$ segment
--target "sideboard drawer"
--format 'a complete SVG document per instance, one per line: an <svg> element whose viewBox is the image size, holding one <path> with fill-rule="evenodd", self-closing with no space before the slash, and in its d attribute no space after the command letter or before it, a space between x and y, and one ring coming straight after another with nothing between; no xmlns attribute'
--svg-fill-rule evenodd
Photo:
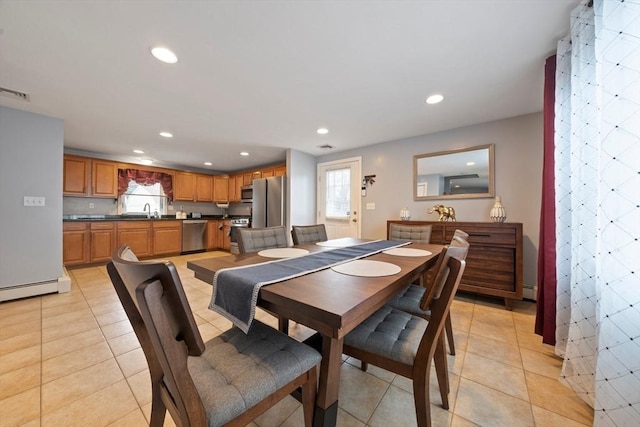
<svg viewBox="0 0 640 427"><path fill-rule="evenodd" d="M453 237L455 230L459 228L466 232L469 236L468 240L470 244L478 244L501 245L516 246L516 229L512 227L507 227L470 226L464 227L447 225L445 228L445 241L450 242Z"/></svg>

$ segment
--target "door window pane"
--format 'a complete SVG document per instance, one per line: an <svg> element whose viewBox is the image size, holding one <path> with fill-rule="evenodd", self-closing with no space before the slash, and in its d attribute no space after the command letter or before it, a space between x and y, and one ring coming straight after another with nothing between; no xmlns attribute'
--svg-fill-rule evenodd
<svg viewBox="0 0 640 427"><path fill-rule="evenodd" d="M325 178L326 185L325 190L326 197L325 206L326 217L348 219L350 215L350 168L327 170Z"/></svg>

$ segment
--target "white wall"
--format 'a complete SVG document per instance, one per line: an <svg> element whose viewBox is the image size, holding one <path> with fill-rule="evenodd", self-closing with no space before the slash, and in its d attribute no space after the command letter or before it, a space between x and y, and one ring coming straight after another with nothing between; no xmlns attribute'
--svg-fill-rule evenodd
<svg viewBox="0 0 640 427"><path fill-rule="evenodd" d="M409 207L413 220L438 220L435 214L428 215L426 210L438 202L455 208L457 221L489 221L489 213L495 199L459 199L435 201L414 201L412 188L413 160L414 155L495 143L495 191L501 198L507 213L507 222L523 222L524 244L524 285L530 287L536 284L543 144L542 139L543 124L541 112L528 115L465 127L433 134L393 141L324 156L317 158L318 163L361 155L363 162L362 175L376 175L375 183L367 189L367 195L362 199L364 209L367 203L375 203L375 210L363 210L362 220L362 236L368 238L386 238L386 219L399 219L401 207Z"/></svg>
<svg viewBox="0 0 640 427"><path fill-rule="evenodd" d="M0 197L2 201L0 205L0 288L56 280L63 275L62 250L62 207L63 151L63 124L62 120L0 106ZM45 207L23 207L23 196L37 196L45 198Z"/></svg>
<svg viewBox="0 0 640 427"><path fill-rule="evenodd" d="M316 158L309 154L294 150L290 148L287 152L287 171L288 183L287 202L289 207L288 211L289 217L287 223L290 225L310 225L316 223L316 190L317 186L316 173Z"/></svg>

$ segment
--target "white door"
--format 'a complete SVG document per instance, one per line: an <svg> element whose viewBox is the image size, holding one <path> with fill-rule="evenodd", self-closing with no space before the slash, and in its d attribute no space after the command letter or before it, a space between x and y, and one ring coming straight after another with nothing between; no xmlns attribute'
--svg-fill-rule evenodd
<svg viewBox="0 0 640 427"><path fill-rule="evenodd" d="M328 238L333 239L345 237L352 237L359 238L361 234L360 218L361 206L361 158L357 157L318 164L317 169L318 182L317 201L318 211L317 215L318 223L325 224Z"/></svg>

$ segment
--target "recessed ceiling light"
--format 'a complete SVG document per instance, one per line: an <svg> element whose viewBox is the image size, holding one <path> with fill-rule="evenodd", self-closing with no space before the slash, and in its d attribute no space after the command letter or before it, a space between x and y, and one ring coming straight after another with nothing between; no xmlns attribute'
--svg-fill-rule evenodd
<svg viewBox="0 0 640 427"><path fill-rule="evenodd" d="M145 165L150 165L154 162L150 159L141 159L141 163Z"/></svg>
<svg viewBox="0 0 640 427"><path fill-rule="evenodd" d="M475 165L475 162L471 161L472 162L467 162L466 164L467 166L471 166Z"/></svg>
<svg viewBox="0 0 640 427"><path fill-rule="evenodd" d="M425 102L428 104L436 104L440 102L444 99L443 95L437 94L435 94L428 97Z"/></svg>
<svg viewBox="0 0 640 427"><path fill-rule="evenodd" d="M140 154L144 154L144 151L142 150L136 149L132 151L135 153Z"/></svg>
<svg viewBox="0 0 640 427"><path fill-rule="evenodd" d="M159 135L166 138L172 138L173 136L173 134L169 132L163 131L164 132L160 132Z"/></svg>
<svg viewBox="0 0 640 427"><path fill-rule="evenodd" d="M323 135L327 134L328 132L329 134L329 130L325 128L319 128L318 130L317 128L317 133Z"/></svg>
<svg viewBox="0 0 640 427"><path fill-rule="evenodd" d="M177 62L177 57L172 51L167 48L163 47L155 47L151 49L151 54L157 59L165 63L173 64Z"/></svg>
<svg viewBox="0 0 640 427"><path fill-rule="evenodd" d="M245 151L239 153L241 154L239 155L244 156L249 156L249 153L247 152L243 152Z"/></svg>
<svg viewBox="0 0 640 427"><path fill-rule="evenodd" d="M209 166L213 165L212 164L212 162L204 162L204 165Z"/></svg>

